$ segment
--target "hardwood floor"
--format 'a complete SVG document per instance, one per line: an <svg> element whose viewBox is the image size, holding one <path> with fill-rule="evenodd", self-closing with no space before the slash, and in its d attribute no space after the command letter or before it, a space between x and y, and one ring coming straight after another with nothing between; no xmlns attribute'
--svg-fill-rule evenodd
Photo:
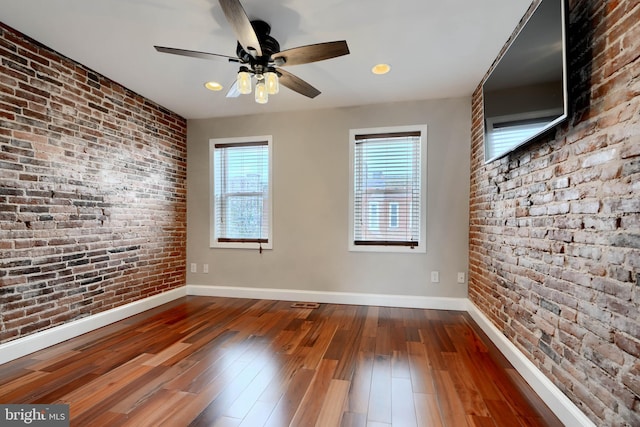
<svg viewBox="0 0 640 427"><path fill-rule="evenodd" d="M456 426L562 426L464 312L323 304L317 309L293 309L290 302L202 297L185 297L160 307L0 366L0 403L69 403L72 426L324 426Z"/></svg>

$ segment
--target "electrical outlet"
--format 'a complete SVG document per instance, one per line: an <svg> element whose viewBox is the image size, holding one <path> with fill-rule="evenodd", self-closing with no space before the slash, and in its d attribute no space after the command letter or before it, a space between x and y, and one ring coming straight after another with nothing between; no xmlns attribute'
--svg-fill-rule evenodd
<svg viewBox="0 0 640 427"><path fill-rule="evenodd" d="M439 283L439 271L432 271L431 274L431 282L434 283Z"/></svg>
<svg viewBox="0 0 640 427"><path fill-rule="evenodd" d="M203 273L207 273L209 272L209 268L208 264L203 264Z"/></svg>
<svg viewBox="0 0 640 427"><path fill-rule="evenodd" d="M457 275L457 283L462 284L464 284L466 279L465 278L465 273L463 272L458 272Z"/></svg>
<svg viewBox="0 0 640 427"><path fill-rule="evenodd" d="M196 273L197 271L197 264L195 263L191 263L190 266L190 272L192 273Z"/></svg>

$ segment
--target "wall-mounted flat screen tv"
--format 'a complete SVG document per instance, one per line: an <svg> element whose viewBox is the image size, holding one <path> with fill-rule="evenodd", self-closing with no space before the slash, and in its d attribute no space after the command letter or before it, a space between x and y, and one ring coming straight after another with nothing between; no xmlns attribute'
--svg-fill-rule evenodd
<svg viewBox="0 0 640 427"><path fill-rule="evenodd" d="M565 28L565 9L564 0L542 0L533 11L483 84L485 162L489 162L505 155L535 138L564 120L568 114L568 103Z"/></svg>

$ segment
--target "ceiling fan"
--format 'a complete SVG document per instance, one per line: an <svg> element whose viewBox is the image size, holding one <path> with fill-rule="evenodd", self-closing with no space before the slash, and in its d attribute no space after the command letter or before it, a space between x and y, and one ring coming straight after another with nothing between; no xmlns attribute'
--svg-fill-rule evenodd
<svg viewBox="0 0 640 427"><path fill-rule="evenodd" d="M206 59L225 58L240 65L237 77L227 94L227 97L234 97L251 92L252 77L256 78L255 98L258 103L267 103L268 95L278 93L280 84L294 91L310 98L314 98L321 93L318 89L296 76L281 68L285 66L305 64L333 58L349 54L349 50L346 41L334 41L297 47L281 51L278 41L270 35L271 27L266 22L259 20L250 21L239 0L219 0L220 5L235 34L237 40L236 57L212 53L158 46L153 46L159 52Z"/></svg>

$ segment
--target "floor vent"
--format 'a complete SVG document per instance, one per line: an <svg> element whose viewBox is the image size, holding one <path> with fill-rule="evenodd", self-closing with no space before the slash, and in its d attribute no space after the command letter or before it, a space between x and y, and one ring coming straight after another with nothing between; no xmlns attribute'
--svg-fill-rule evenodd
<svg viewBox="0 0 640 427"><path fill-rule="evenodd" d="M291 308L298 308L311 309L315 309L319 308L320 304L319 303L305 302L296 302L292 304L291 303Z"/></svg>

